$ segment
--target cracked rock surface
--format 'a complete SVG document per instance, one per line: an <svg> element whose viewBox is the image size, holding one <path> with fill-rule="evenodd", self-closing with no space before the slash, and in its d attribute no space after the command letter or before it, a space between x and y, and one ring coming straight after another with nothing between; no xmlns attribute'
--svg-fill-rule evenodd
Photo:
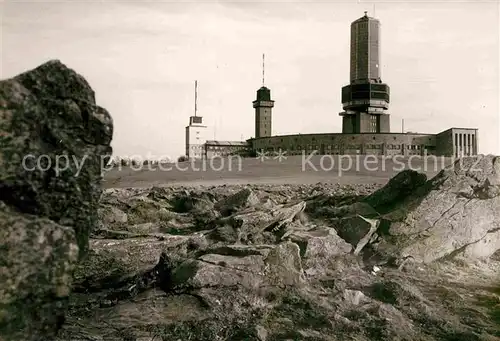
<svg viewBox="0 0 500 341"><path fill-rule="evenodd" d="M112 153L110 145L113 131L112 119L106 110L96 105L93 91L84 78L57 60L53 60L13 78L0 81L0 340L52 340L63 322L71 289L73 270L78 259L86 254L90 231L97 226L101 176L101 161Z"/></svg>
<svg viewBox="0 0 500 341"><path fill-rule="evenodd" d="M382 208L380 218L383 229L380 246L374 247L381 252L393 252L396 257L410 257L419 262L429 262L448 257L458 257L474 259L488 257L494 254L500 247L499 241L500 233L500 158L493 155L463 158L450 167L440 172L437 176L415 189L414 192L400 199L388 209Z"/></svg>
<svg viewBox="0 0 500 341"><path fill-rule="evenodd" d="M498 202L498 159L492 155L461 160L432 179L411 171L402 171L381 189L379 185L344 186L329 184L277 186L224 186L208 188L178 188L108 189L101 198L100 227L92 234L90 256L78 266L75 275L75 290L71 297L71 308L58 340L261 340L424 340L496 340L500 338L500 262L497 231L500 217Z"/></svg>

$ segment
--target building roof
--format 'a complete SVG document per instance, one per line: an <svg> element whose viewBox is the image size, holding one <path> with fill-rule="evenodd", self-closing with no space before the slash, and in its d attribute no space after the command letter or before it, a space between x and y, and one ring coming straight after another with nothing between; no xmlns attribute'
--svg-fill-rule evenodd
<svg viewBox="0 0 500 341"><path fill-rule="evenodd" d="M211 140L207 140L205 144L207 145L226 146L245 146L249 144L245 141L223 141Z"/></svg>
<svg viewBox="0 0 500 341"><path fill-rule="evenodd" d="M300 133L296 134L278 135L269 136L265 137L253 138L249 139L249 141L253 141L262 139L279 138L288 138L303 137L307 137L326 136L324 135L333 136L342 136L365 135L392 135L390 136L399 135L403 135L426 136L436 136L436 133L406 133L396 132L374 133L370 132L358 133L343 133L339 132L337 133L306 133L302 134Z"/></svg>
<svg viewBox="0 0 500 341"><path fill-rule="evenodd" d="M478 131L478 128L467 128L451 127L436 134L436 135L440 135L446 133L447 133L454 130L460 130L475 131L477 135Z"/></svg>
<svg viewBox="0 0 500 341"><path fill-rule="evenodd" d="M378 19L371 17L368 16L366 11L365 10L365 15L362 17L358 19L351 23L354 24L359 22L368 21L379 21Z"/></svg>
<svg viewBox="0 0 500 341"><path fill-rule="evenodd" d="M476 128L472 128L468 127L470 128L460 127L450 127L452 128L448 128L448 129L444 131L453 130L451 129L464 130L479 130Z"/></svg>

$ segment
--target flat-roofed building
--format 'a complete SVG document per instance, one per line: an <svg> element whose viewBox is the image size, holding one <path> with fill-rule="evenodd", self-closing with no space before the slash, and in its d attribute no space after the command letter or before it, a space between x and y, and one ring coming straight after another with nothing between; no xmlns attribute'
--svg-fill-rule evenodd
<svg viewBox="0 0 500 341"><path fill-rule="evenodd" d="M436 145L439 155L443 155L453 157L473 156L478 154L478 133L477 129L471 128L450 128L436 135Z"/></svg>
<svg viewBox="0 0 500 341"><path fill-rule="evenodd" d="M249 152L250 144L246 141L227 141L207 140L204 146L204 153L206 158L220 157L232 155L236 155L245 154Z"/></svg>

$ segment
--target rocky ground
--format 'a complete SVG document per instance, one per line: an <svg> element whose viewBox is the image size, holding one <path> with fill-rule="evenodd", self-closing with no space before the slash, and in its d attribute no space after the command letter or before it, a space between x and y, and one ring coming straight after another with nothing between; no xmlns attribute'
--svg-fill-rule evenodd
<svg viewBox="0 0 500 341"><path fill-rule="evenodd" d="M99 228L92 234L90 255L77 268L67 321L59 334L59 340L341 340L500 340L500 272L499 241L498 160L487 156L479 161L479 172L469 163L457 164L427 182L425 175L410 171L401 172L386 185L286 185L222 186L207 188L175 188L107 189L101 199Z"/></svg>

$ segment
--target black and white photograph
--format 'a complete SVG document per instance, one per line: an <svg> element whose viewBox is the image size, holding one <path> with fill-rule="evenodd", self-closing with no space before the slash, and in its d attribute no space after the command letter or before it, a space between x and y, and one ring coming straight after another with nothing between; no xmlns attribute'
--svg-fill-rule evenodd
<svg viewBox="0 0 500 341"><path fill-rule="evenodd" d="M500 0L247 0L0 0L0 341L500 341Z"/></svg>

